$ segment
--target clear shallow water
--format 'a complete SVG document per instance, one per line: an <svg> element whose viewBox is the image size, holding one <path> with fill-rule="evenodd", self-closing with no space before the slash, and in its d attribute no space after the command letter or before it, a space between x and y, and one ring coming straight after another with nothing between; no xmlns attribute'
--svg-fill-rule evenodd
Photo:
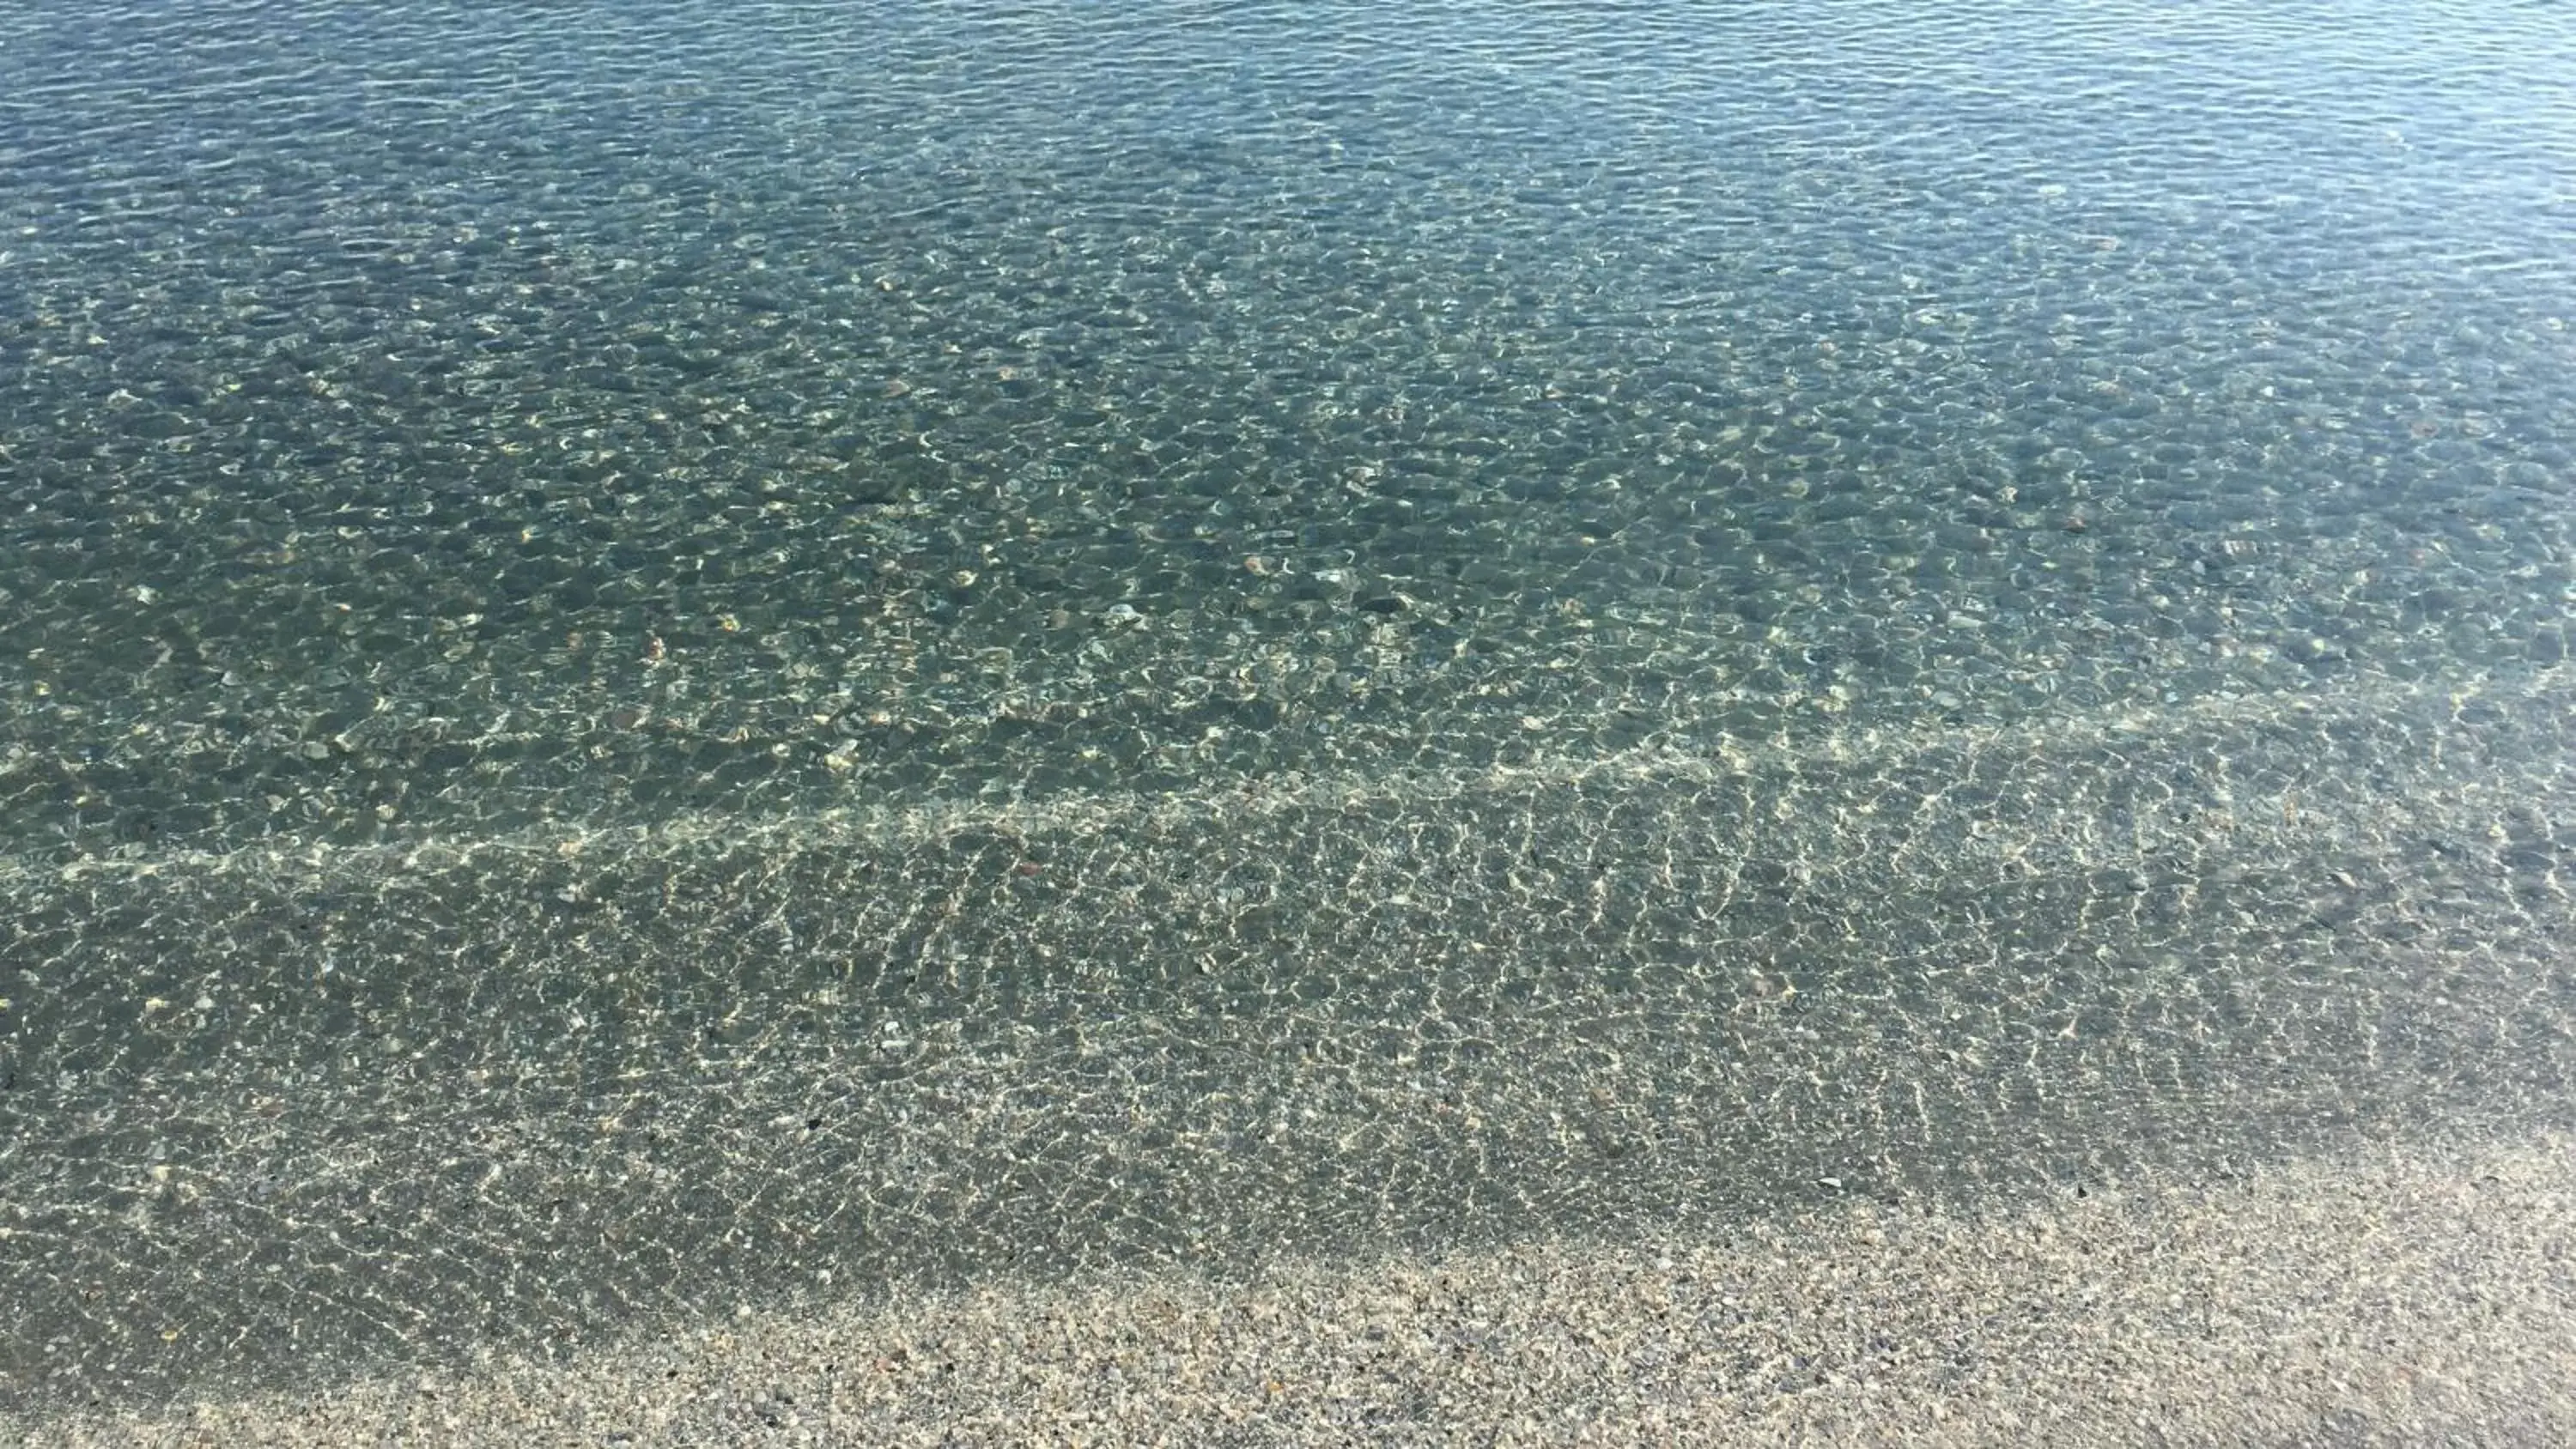
<svg viewBox="0 0 2576 1449"><path fill-rule="evenodd" d="M2292 1148L2330 1131L2548 1116L2564 1085L2569 615L2576 32L2545 8L1848 7L1029 10L620 7L286 12L245 4L0 18L0 796L14 1300L91 1297L6 1341L11 1373L105 1392L278 1367L247 1343L335 1337L357 1358L577 1339L817 1283L1316 1251L1778 1210L1819 1189L1945 1194Z"/></svg>
<svg viewBox="0 0 2576 1449"><path fill-rule="evenodd" d="M408 830L1012 790L1160 789L1284 769L1446 765L1945 716L1967 721L2559 659L2566 644L2569 329L2566 38L2419 11L2368 19L1849 8L1830 17L1466 8L1399 25L1366 11L968 17L945 10L513 12L480 7L395 17L202 6L12 38L0 430L9 487L5 816L18 847L72 856L130 839L391 838Z"/></svg>

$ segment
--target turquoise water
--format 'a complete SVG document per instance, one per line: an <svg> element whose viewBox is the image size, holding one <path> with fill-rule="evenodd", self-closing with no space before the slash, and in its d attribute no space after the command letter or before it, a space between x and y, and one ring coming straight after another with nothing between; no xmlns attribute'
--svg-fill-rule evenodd
<svg viewBox="0 0 2576 1449"><path fill-rule="evenodd" d="M129 840L392 839L414 829L989 792L1166 789L1284 769L1431 766L1945 715L1972 721L2561 658L2570 603L2566 36L2406 8L2369 19L1900 7L1682 12L1463 7L1416 24L1356 9L1108 13L665 9L274 13L251 5L15 28L2 227L13 324L0 365L10 496L6 822L18 847L72 857Z"/></svg>
<svg viewBox="0 0 2576 1449"><path fill-rule="evenodd" d="M0 1028L2 1298L92 1301L0 1332L0 1372L81 1392L137 1393L490 1341L557 1346L751 1297L1137 1261L1196 1263L1767 1212L1832 1191L1968 1195L2443 1122L2545 1118L2564 1083L2576 402L2576 27L2548 6L1187 6L279 7L244 2L0 13Z"/></svg>

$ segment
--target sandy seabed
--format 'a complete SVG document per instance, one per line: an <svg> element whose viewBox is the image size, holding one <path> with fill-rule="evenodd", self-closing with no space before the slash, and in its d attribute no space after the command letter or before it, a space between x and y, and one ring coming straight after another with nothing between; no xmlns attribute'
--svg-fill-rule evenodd
<svg viewBox="0 0 2576 1449"><path fill-rule="evenodd" d="M1696 1241L1545 1241L1439 1259L1304 1264L1240 1284L1161 1275L1068 1286L1008 1283L864 1309L680 1325L561 1365L492 1364L465 1375L392 1374L298 1394L0 1425L31 1444L340 1445L383 1442L516 1445L779 1444L1985 1444L2538 1445L2576 1442L2576 1141L2556 1135L2504 1144L2369 1148L2216 1180L2146 1185L1971 1215L1863 1205L1821 1210Z"/></svg>

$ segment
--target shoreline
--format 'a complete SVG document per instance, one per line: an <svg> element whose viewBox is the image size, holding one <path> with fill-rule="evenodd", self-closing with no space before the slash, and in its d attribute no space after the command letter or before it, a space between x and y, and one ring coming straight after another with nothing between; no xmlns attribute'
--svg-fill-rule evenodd
<svg viewBox="0 0 2576 1449"><path fill-rule="evenodd" d="M2540 1443L2576 1437L2576 1139L2550 1133L2511 1142L2360 1147L2223 1178L2162 1181L1976 1213L1864 1204L1812 1210L1702 1238L1609 1244L1562 1238L1427 1259L1291 1264L1235 1286L1174 1273L1118 1275L1073 1287L1002 1282L891 1305L689 1322L552 1367L498 1364L467 1374L382 1373L325 1391L0 1423L29 1445L341 1444L373 1440L459 1444L930 1443L2008 1443Z"/></svg>

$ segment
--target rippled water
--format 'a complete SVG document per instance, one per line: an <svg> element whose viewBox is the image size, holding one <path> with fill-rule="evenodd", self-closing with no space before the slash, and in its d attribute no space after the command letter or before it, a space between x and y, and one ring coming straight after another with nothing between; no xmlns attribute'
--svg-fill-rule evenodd
<svg viewBox="0 0 2576 1449"><path fill-rule="evenodd" d="M816 1262L952 1271L1551 1228L1701 1207L1760 1212L1826 1178L1921 1191L2165 1159L2217 1122L2246 1151L2423 1109L2537 1113L2564 1069L2567 635L2576 607L2576 24L2539 5L892 5L275 7L249 1L0 13L0 887L9 895L1 1047L23 1294L105 1282L112 1306L9 1340L0 1367L115 1388L238 1366L218 1324L338 1324L372 1354L474 1331L547 1338L807 1280ZM151 1346L155 1291L201 1323L177 1350ZM456 1264L519 1295L508 1311L437 1286Z"/></svg>
<svg viewBox="0 0 2576 1449"><path fill-rule="evenodd" d="M1457 7L1410 19L1364 7L976 14L947 7L533 10L481 6L284 19L259 6L193 6L10 36L0 445L7 449L5 820L19 846L70 855L134 838L377 837L452 822L968 792L1156 788L1293 767L1451 764L1932 716L1966 720L2558 660L2570 607L2566 27L2470 25L2452 11L2026 10Z"/></svg>

